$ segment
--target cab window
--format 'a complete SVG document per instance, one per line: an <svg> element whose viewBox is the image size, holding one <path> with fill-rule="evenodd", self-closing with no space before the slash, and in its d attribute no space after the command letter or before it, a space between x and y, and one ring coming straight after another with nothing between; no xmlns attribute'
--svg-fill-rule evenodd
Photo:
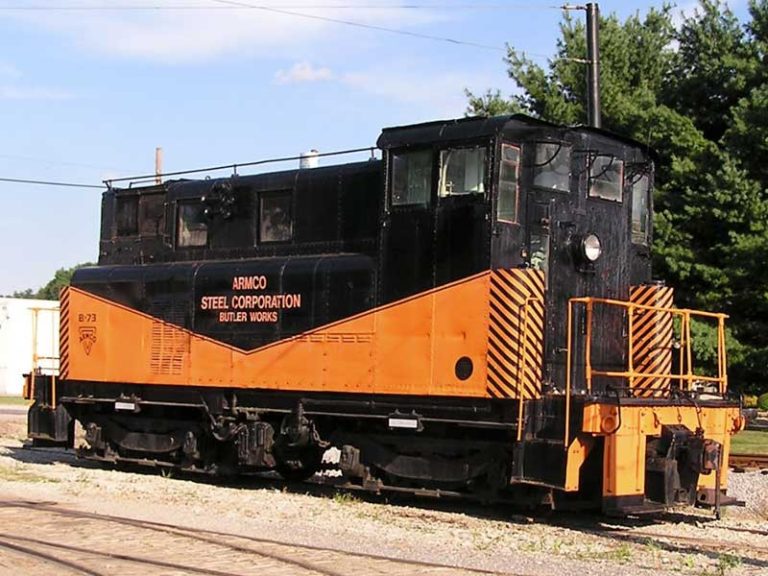
<svg viewBox="0 0 768 576"><path fill-rule="evenodd" d="M139 209L139 198L136 194L132 196L118 196L116 199L116 230L117 236L130 236L137 235L139 231L138 211Z"/></svg>
<svg viewBox="0 0 768 576"><path fill-rule="evenodd" d="M471 148L459 148L440 151L440 185L439 196L444 197L485 193L486 151L485 147L475 147Z"/></svg>
<svg viewBox="0 0 768 576"><path fill-rule="evenodd" d="M208 220L205 214L205 208L201 201L195 202L186 202L178 204L177 232L177 247L202 247L207 245L208 239Z"/></svg>
<svg viewBox="0 0 768 576"><path fill-rule="evenodd" d="M392 154L392 192L391 201L393 206L410 205L425 205L429 203L432 179L432 150L422 150L420 151L412 151Z"/></svg>
<svg viewBox="0 0 768 576"><path fill-rule="evenodd" d="M571 148L563 143L541 143L536 144L534 164L534 186L561 191L569 191L570 185Z"/></svg>
<svg viewBox="0 0 768 576"><path fill-rule="evenodd" d="M499 176L499 182L497 208L497 220L513 223L518 223L518 203L520 168L520 149L514 146L502 143Z"/></svg>
<svg viewBox="0 0 768 576"><path fill-rule="evenodd" d="M618 202L622 202L623 172L624 162L611 155L596 155L593 160L590 169L590 179L589 194L590 196Z"/></svg>
<svg viewBox="0 0 768 576"><path fill-rule="evenodd" d="M146 194L141 196L139 204L139 234L142 236L159 236L163 234L165 230L165 194Z"/></svg>
<svg viewBox="0 0 768 576"><path fill-rule="evenodd" d="M282 191L281 192L263 193L260 198L259 242L272 242L289 241L293 238L292 201L292 191Z"/></svg>
<svg viewBox="0 0 768 576"><path fill-rule="evenodd" d="M636 175L631 181L632 191L632 242L639 244L648 244L650 228L649 223L650 215L649 204L650 178L648 174Z"/></svg>

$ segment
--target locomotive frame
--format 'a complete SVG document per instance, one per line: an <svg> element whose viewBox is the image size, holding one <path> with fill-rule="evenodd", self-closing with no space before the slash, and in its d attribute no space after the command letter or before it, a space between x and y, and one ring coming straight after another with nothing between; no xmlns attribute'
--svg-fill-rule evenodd
<svg viewBox="0 0 768 576"><path fill-rule="evenodd" d="M86 429L81 457L110 462L129 462L213 473L276 470L289 479L303 479L320 469L323 452L332 445L340 450L339 468L350 483L375 491L390 489L471 494L483 499L508 498L560 507L592 506L614 514L647 512L678 504L719 506L733 502L725 494L730 437L743 426L739 402L728 397L724 315L673 308L671 289L651 280L653 157L641 144L596 128L559 126L517 115L435 122L385 129L377 142L384 159L342 165L200 181L178 180L155 185L108 189L103 196L99 265L78 270L61 298L61 367L58 377L29 374L26 395L36 400L29 413L29 436L36 441L73 446L75 419ZM711 375L695 370L690 328L693 320L714 322L718 335L717 365Z"/></svg>

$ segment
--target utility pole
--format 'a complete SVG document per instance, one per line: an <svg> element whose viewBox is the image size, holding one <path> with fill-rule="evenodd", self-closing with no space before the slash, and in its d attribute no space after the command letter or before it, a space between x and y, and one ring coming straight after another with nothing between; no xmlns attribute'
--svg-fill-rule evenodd
<svg viewBox="0 0 768 576"><path fill-rule="evenodd" d="M586 20L587 32L587 55L588 65L587 69L588 113L588 123L590 127L600 128L602 123L601 118L600 89L600 65L599 42L599 8L597 3L587 3L586 8L587 16Z"/></svg>
<svg viewBox="0 0 768 576"><path fill-rule="evenodd" d="M586 26L587 60L575 60L587 64L587 113L588 125L599 129L602 124L601 115L600 92L600 65L599 42L599 8L597 3L589 3L585 5L563 5L562 10L586 10Z"/></svg>

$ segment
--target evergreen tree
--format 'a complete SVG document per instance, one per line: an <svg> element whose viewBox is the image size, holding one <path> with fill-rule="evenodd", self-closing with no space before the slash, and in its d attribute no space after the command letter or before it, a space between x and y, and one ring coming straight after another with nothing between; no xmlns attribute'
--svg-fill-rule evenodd
<svg viewBox="0 0 768 576"><path fill-rule="evenodd" d="M746 389L762 387L762 369L768 358L768 85L764 63L768 50L768 0L751 0L749 23L741 24L726 5L717 0L700 0L699 7L676 28L671 7L650 10L644 17L636 14L621 22L614 14L600 18L601 88L603 127L642 142L659 152L656 170L654 258L654 273L675 287L678 303L686 306L720 310L729 314L732 381ZM510 46L507 58L509 75L523 91L506 100L492 90L479 97L469 93L468 114L492 114L517 110L560 124L586 123L586 34L581 19L566 15L561 25L556 54L545 70ZM712 340L705 328L698 326L697 331Z"/></svg>

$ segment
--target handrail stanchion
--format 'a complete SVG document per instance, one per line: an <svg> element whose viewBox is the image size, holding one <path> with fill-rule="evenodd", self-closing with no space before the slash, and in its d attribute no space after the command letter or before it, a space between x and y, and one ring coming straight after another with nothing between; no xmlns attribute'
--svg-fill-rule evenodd
<svg viewBox="0 0 768 576"><path fill-rule="evenodd" d="M728 385L727 364L727 351L726 342L725 319L725 315L720 315L719 320L719 328L721 344L721 355L720 370L721 380L720 387L721 385L720 393L724 395L727 390Z"/></svg>
<svg viewBox="0 0 768 576"><path fill-rule="evenodd" d="M684 314L686 329L686 346L687 364L686 368L687 386L687 390L690 391L693 383L693 364L691 338L691 320L689 311L685 311Z"/></svg>
<svg viewBox="0 0 768 576"><path fill-rule="evenodd" d="M517 355L522 359L518 368L517 388L518 392L518 414L517 437L519 443L522 439L523 423L524 409L523 411L524 399L524 391L523 382L525 369L527 361L527 334L528 312L528 300L522 308L523 314L523 331L521 339L522 354Z"/></svg>
<svg viewBox="0 0 768 576"><path fill-rule="evenodd" d="M568 451L569 441L570 412L571 390L572 379L571 375L572 369L572 355L573 333L573 301L568 301L567 328L566 366L566 389L565 412L564 450Z"/></svg>
<svg viewBox="0 0 768 576"><path fill-rule="evenodd" d="M678 356L679 354L679 369L678 380L681 390L685 390L686 388L683 376L683 372L685 364L685 319L683 315L680 315L680 338Z"/></svg>
<svg viewBox="0 0 768 576"><path fill-rule="evenodd" d="M592 324L593 302L591 298L586 301L586 324L585 363L585 375L587 391L591 393L592 389L592 369L591 356Z"/></svg>
<svg viewBox="0 0 768 576"><path fill-rule="evenodd" d="M634 394L634 307L631 303L627 310L628 316L628 370L630 374L629 379L629 387L632 394Z"/></svg>

